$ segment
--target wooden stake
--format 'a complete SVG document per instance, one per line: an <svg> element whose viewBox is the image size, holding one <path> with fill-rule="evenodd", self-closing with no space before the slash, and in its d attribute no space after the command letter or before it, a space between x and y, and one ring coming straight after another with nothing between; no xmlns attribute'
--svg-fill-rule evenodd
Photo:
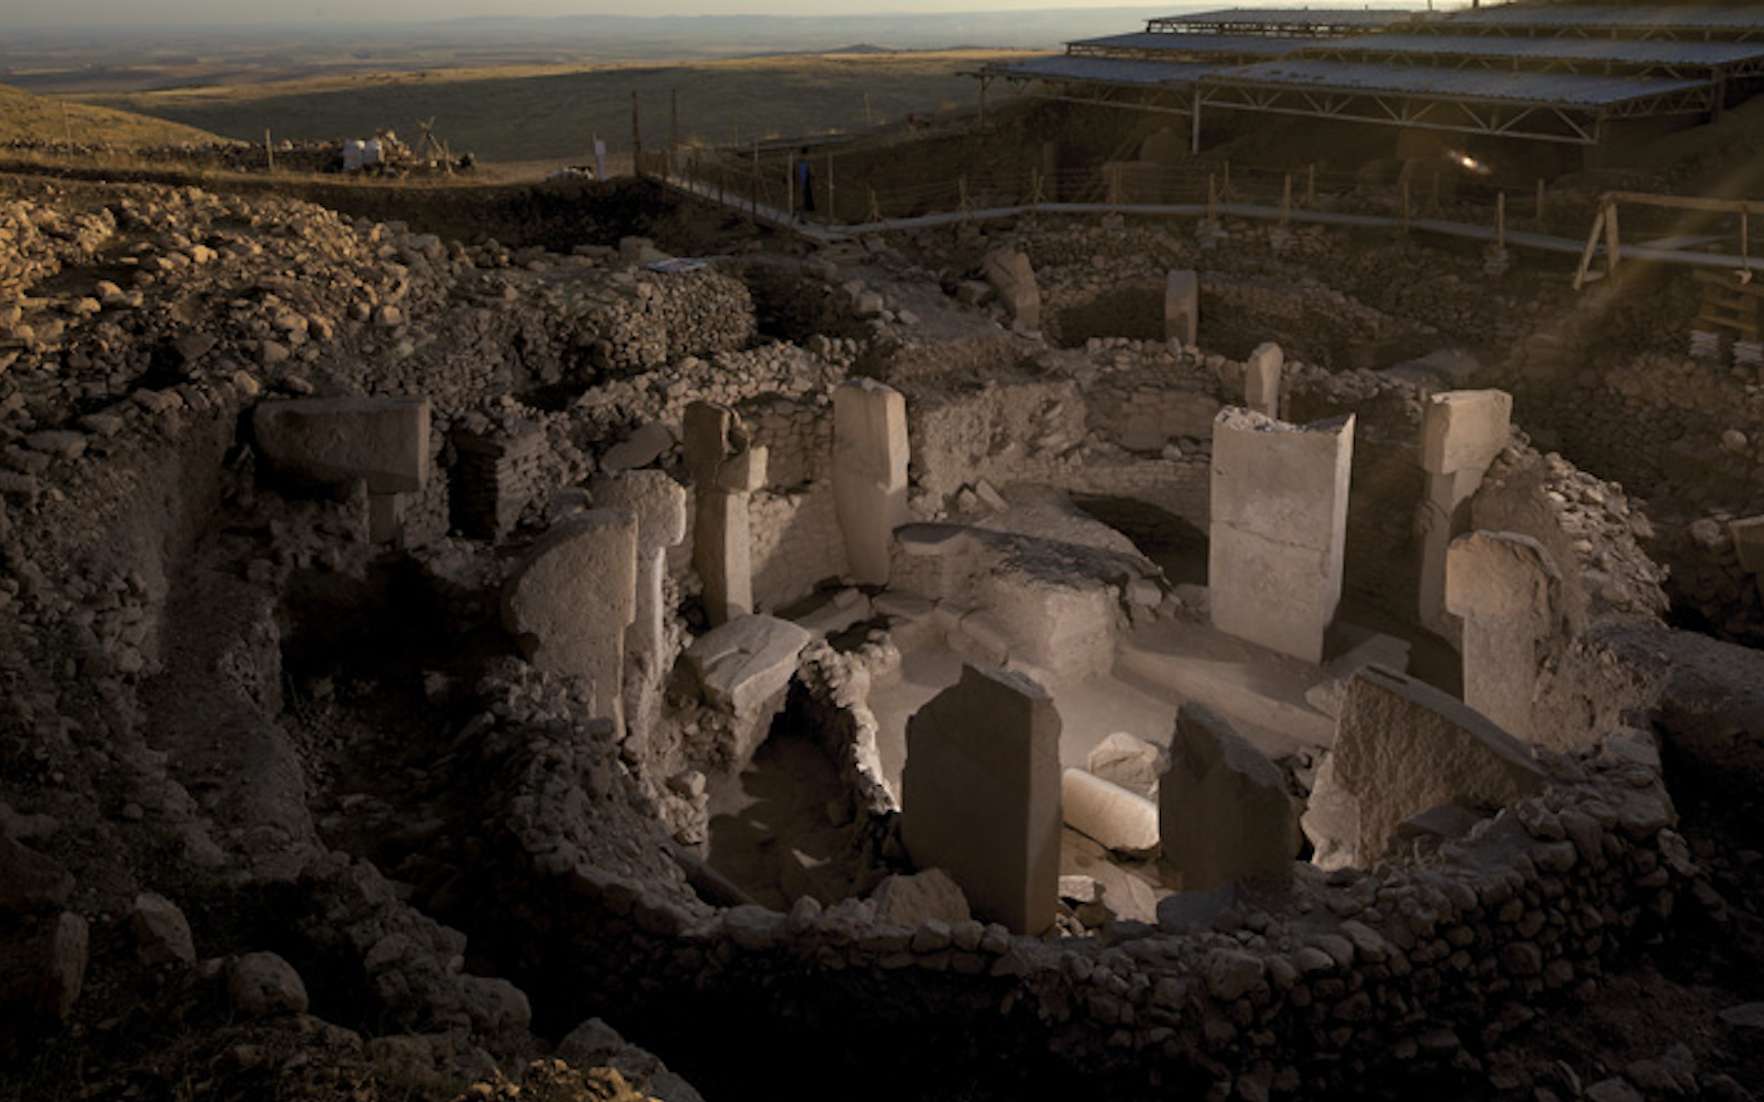
<svg viewBox="0 0 1764 1102"><path fill-rule="evenodd" d="M1574 290L1579 291L1588 281L1590 269L1600 237L1604 227L1605 209L1601 207L1593 222L1573 284Z"/></svg>
<svg viewBox="0 0 1764 1102"><path fill-rule="evenodd" d="M264 145L266 156L267 171L273 175L275 168L274 155L270 129L266 128L264 136Z"/></svg>
<svg viewBox="0 0 1764 1102"><path fill-rule="evenodd" d="M867 221L874 225L883 221L879 200L875 188L871 187L868 190L868 204Z"/></svg>
<svg viewBox="0 0 1764 1102"><path fill-rule="evenodd" d="M1614 277L1621 258L1621 253L1617 205L1614 200L1606 204L1605 226L1607 257L1607 273Z"/></svg>

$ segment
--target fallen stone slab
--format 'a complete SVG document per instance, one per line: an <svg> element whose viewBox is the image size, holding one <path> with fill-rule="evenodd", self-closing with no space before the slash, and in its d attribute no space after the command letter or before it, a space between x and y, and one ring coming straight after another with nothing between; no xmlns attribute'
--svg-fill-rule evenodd
<svg viewBox="0 0 1764 1102"><path fill-rule="evenodd" d="M1528 747L1461 702L1425 684L1389 670L1371 666L1355 675L1344 698L1335 744L1319 769L1310 804L1300 823L1315 847L1314 863L1325 869L1367 866L1385 857L1403 821L1436 806L1453 803L1476 809L1503 808L1542 790L1546 776Z"/></svg>
<svg viewBox="0 0 1764 1102"><path fill-rule="evenodd" d="M1156 852L1159 844L1158 806L1140 795L1082 770L1069 768L1062 773L1061 808L1064 823L1114 852L1138 856L1148 856Z"/></svg>
<svg viewBox="0 0 1764 1102"><path fill-rule="evenodd" d="M371 494L418 492L428 481L430 457L430 407L427 399L350 397L280 400L261 403L252 415L256 445L273 469L287 477L304 482L329 485L365 479Z"/></svg>
<svg viewBox="0 0 1764 1102"><path fill-rule="evenodd" d="M785 688L797 670L800 653L814 638L811 632L793 623L763 614L750 614L733 619L701 637L686 650L685 658L708 703L738 716L749 716Z"/></svg>

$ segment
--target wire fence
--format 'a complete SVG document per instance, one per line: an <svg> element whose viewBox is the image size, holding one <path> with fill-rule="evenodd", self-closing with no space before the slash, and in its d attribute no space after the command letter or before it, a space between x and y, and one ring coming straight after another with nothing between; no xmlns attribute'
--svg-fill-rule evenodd
<svg viewBox="0 0 1764 1102"><path fill-rule="evenodd" d="M1413 162L1399 172L1345 171L1324 166L1274 167L1205 159L1177 165L1125 160L1048 172L979 166L954 176L901 183L899 171L889 172L887 185L877 187L869 178L873 157L823 153L802 157L790 151L697 148L645 153L640 167L647 173L677 181L756 215L783 216L836 230L931 215L1018 208L1045 203L1100 203L1126 206L1195 205L1216 208L1245 203L1289 212L1323 211L1410 221L1436 220L1487 227L1498 241L1504 233L1540 233L1572 239L1583 239L1601 207L1601 191L1553 187L1541 178L1528 187L1479 175L1443 160L1437 167ZM1679 247L1756 256L1747 219L1642 209L1625 213L1624 237L1629 242L1657 241ZM806 162L813 207L800 182Z"/></svg>

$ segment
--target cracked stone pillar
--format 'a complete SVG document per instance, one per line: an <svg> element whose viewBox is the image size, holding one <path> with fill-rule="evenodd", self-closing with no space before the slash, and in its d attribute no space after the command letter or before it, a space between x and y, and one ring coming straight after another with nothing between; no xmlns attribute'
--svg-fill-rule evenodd
<svg viewBox="0 0 1764 1102"><path fill-rule="evenodd" d="M503 622L531 663L542 670L583 677L590 683L595 714L622 724L622 692L625 631L635 620L635 604L638 519L634 513L620 509L595 509L572 517L556 526L537 542L503 588Z"/></svg>
<svg viewBox="0 0 1764 1102"><path fill-rule="evenodd" d="M1271 417L1280 417L1280 388L1285 354L1278 343L1268 342L1257 347L1246 361L1245 384L1245 407Z"/></svg>
<svg viewBox="0 0 1764 1102"><path fill-rule="evenodd" d="M943 868L962 888L976 914L1021 934L1038 935L1052 925L1057 901L1061 829L1060 717L1045 689L1017 673L967 665L958 683L942 692L912 715L907 724L907 758L902 777L902 840L918 868Z"/></svg>
<svg viewBox="0 0 1764 1102"><path fill-rule="evenodd" d="M1353 415L1299 427L1250 410L1228 407L1214 421L1210 506L1209 595L1213 625L1221 631L1314 664L1323 659L1325 633L1334 618L1341 597L1347 509L1355 424Z"/></svg>
<svg viewBox="0 0 1764 1102"><path fill-rule="evenodd" d="M684 414L685 459L694 483L696 497L693 560L703 583L703 602L711 625L716 626L753 611L751 545L748 506L751 494L765 483L768 450L752 444L736 412L728 407L700 401L689 404Z"/></svg>
<svg viewBox="0 0 1764 1102"><path fill-rule="evenodd" d="M1462 620L1463 701L1515 737L1530 742L1540 643L1546 643L1560 620L1560 575L1550 555L1534 538L1514 533L1477 531L1452 541L1446 559L1444 598L1446 610Z"/></svg>
<svg viewBox="0 0 1764 1102"><path fill-rule="evenodd" d="M1199 285L1197 273L1191 270L1171 270L1167 276L1165 302L1165 340L1180 339L1185 347L1193 347L1198 341L1199 301Z"/></svg>
<svg viewBox="0 0 1764 1102"><path fill-rule="evenodd" d="M597 478L589 485L593 501L599 507L626 510L637 519L634 620L625 635L629 653L637 656L647 677L657 677L665 670L670 656L665 653L667 635L664 602L667 549L682 542L686 533L686 491L669 474L658 470L642 470Z"/></svg>
<svg viewBox="0 0 1764 1102"><path fill-rule="evenodd" d="M1512 404L1510 394L1496 390L1442 392L1429 397L1424 414L1420 461L1426 474L1426 495L1419 508L1417 522L1421 545L1418 615L1423 627L1448 640L1456 643L1460 628L1446 609L1445 582L1447 551L1454 539L1470 530L1470 500L1479 488L1489 466L1509 442Z"/></svg>
<svg viewBox="0 0 1764 1102"><path fill-rule="evenodd" d="M893 531L908 520L907 500L909 445L904 396L892 388L870 379L855 379L834 390L834 442L833 473L837 513L845 544L850 575L861 585L886 585L889 580Z"/></svg>

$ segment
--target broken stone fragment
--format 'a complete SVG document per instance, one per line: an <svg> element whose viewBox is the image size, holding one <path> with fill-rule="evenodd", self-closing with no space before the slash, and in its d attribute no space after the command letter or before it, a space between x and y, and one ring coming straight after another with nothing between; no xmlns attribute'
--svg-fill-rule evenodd
<svg viewBox="0 0 1764 1102"><path fill-rule="evenodd" d="M1150 799L1155 797L1160 777L1165 770L1166 755L1159 747L1126 732L1114 732L1095 747L1086 758L1086 768L1089 773Z"/></svg>
<svg viewBox="0 0 1764 1102"><path fill-rule="evenodd" d="M135 938L137 955L142 962L150 966L174 963L195 964L196 958L191 929L182 911L168 899L155 893L142 893L136 897L130 916L130 924Z"/></svg>
<svg viewBox="0 0 1764 1102"><path fill-rule="evenodd" d="M934 918L953 925L970 920L969 904L959 885L944 870L933 868L911 875L897 874L886 877L879 883L871 897L876 906L877 922L915 928Z"/></svg>
<svg viewBox="0 0 1764 1102"><path fill-rule="evenodd" d="M696 640L684 656L708 703L739 716L750 715L785 688L797 670L801 651L814 639L812 634L798 625L771 616L750 614L730 621Z"/></svg>
<svg viewBox="0 0 1764 1102"><path fill-rule="evenodd" d="M1001 247L988 253L983 259L982 266L984 277L997 293L1018 325L1028 330L1038 330L1041 325L1042 297L1030 259L1023 252Z"/></svg>
<svg viewBox="0 0 1764 1102"><path fill-rule="evenodd" d="M309 1006L308 995L302 979L292 966L280 956L267 952L255 952L243 955L233 962L229 971L228 988L234 1012L241 1018L249 1020L287 1014L304 1014Z"/></svg>

